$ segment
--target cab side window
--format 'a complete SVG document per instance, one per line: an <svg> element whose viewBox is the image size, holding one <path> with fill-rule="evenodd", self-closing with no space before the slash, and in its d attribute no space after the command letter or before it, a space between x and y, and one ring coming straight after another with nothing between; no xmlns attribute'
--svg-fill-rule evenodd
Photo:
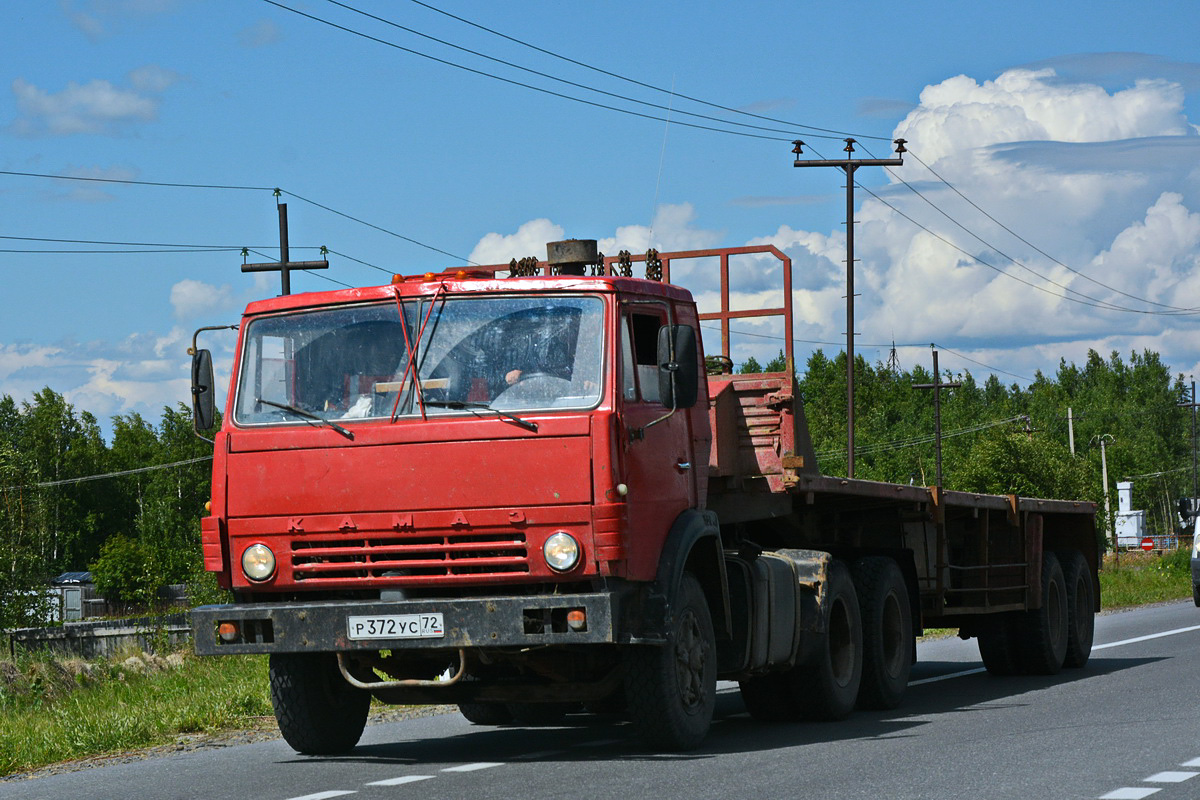
<svg viewBox="0 0 1200 800"><path fill-rule="evenodd" d="M666 322L665 309L639 308L625 315L622 327L623 392L626 400L640 399L645 402L660 403L658 377L657 348L658 330Z"/></svg>

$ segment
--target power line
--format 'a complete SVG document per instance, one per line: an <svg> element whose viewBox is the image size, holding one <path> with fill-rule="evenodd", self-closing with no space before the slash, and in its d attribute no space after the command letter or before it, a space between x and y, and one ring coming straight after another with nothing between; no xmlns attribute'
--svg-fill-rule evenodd
<svg viewBox="0 0 1200 800"><path fill-rule="evenodd" d="M0 239L22 241L103 245L138 247L157 247L190 248L206 250L218 250L241 249L246 245L210 245L150 242L132 242L57 238L35 237L8 235L0 235ZM294 247L293 249L320 249L314 246Z"/></svg>
<svg viewBox="0 0 1200 800"><path fill-rule="evenodd" d="M878 443L855 449L856 455L870 455L915 447L920 445L935 442L935 435L922 435L908 438ZM942 433L943 439L967 435L1022 420L1023 416L1016 416ZM846 454L843 449L815 453L819 459L830 459L845 458Z"/></svg>
<svg viewBox="0 0 1200 800"><path fill-rule="evenodd" d="M666 122L665 118L566 94L542 87L508 78L434 56L366 33L291 7L275 0L262 0L263 2L349 34L450 67L512 85L578 103L658 122ZM790 139L722 128L677 120L675 124L696 129L769 141L789 141Z"/></svg>
<svg viewBox="0 0 1200 800"><path fill-rule="evenodd" d="M82 181L178 188L192 188L269 191L287 195L326 211L421 247L468 264L474 263L465 258L380 226L291 192L274 187L261 187L213 184L195 184L159 181L136 181L120 179L65 176L40 173L5 171L0 169L0 175L7 175L59 180ZM296 249L317 249L308 247ZM20 237L0 237L1 238L22 238Z"/></svg>
<svg viewBox="0 0 1200 800"><path fill-rule="evenodd" d="M471 265L477 265L466 258L457 255L372 223L335 209L286 190L279 190L281 193L357 223L427 249ZM264 2L273 2L273 0L264 0Z"/></svg>
<svg viewBox="0 0 1200 800"><path fill-rule="evenodd" d="M114 472L53 481L42 482L24 485L3 487L3 491L17 490L25 488L44 488L88 482L172 468L194 464L212 460L213 456L205 456L168 463Z"/></svg>
<svg viewBox="0 0 1200 800"><path fill-rule="evenodd" d="M272 191L275 187L229 185L160 182L124 179L73 176L55 175L51 174L0 170L0 174L4 175L76 181L152 186L176 188L266 191Z"/></svg>
<svg viewBox="0 0 1200 800"><path fill-rule="evenodd" d="M517 64L419 31L349 5L338 0L325 0L331 4L376 21L425 39L480 58L572 87L667 112L669 116L672 110L669 106L642 100L601 89ZM673 109L676 113L729 125L771 132L792 134L796 127L802 127L813 131L812 126L794 126L786 130L745 123L678 109Z"/></svg>
<svg viewBox="0 0 1200 800"><path fill-rule="evenodd" d="M859 348L890 348L913 349L939 348L992 371L1001 373L1022 380L1033 382L1032 378L1007 371L972 358L958 351L936 343L897 344L893 343L859 343ZM743 336L784 341L785 337L777 335L756 333L731 329L729 333ZM810 340L793 337L792 341L796 343L835 346L840 347L845 343L832 341ZM718 331L721 330L714 326L700 325L702 329Z"/></svg>
<svg viewBox="0 0 1200 800"><path fill-rule="evenodd" d="M647 89L731 113L785 125L792 129L799 129L830 134L829 138L847 136L888 141L891 137L884 137L853 133L803 124L762 115L722 105L641 81L583 62L533 44L456 15L419 0L410 0L418 5L445 16L527 48L577 66Z"/></svg>

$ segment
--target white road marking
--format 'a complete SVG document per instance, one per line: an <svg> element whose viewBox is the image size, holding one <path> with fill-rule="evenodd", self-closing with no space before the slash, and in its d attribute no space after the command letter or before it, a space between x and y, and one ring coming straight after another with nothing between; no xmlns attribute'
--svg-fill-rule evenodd
<svg viewBox="0 0 1200 800"><path fill-rule="evenodd" d="M986 672L986 668L980 667L933 677L912 681L907 684L909 687L947 680L954 678Z"/></svg>
<svg viewBox="0 0 1200 800"><path fill-rule="evenodd" d="M1184 763L1179 766L1186 767L1200 767L1200 758L1195 758Z"/></svg>
<svg viewBox="0 0 1200 800"><path fill-rule="evenodd" d="M1124 787L1101 796L1100 800L1140 800L1162 790L1159 788Z"/></svg>
<svg viewBox="0 0 1200 800"><path fill-rule="evenodd" d="M288 800L327 800L331 798L357 793L357 790L332 790L291 798Z"/></svg>
<svg viewBox="0 0 1200 800"><path fill-rule="evenodd" d="M1181 783L1194 777L1200 773L1192 771L1164 771L1143 779L1145 782L1156 783Z"/></svg>
<svg viewBox="0 0 1200 800"><path fill-rule="evenodd" d="M1114 642L1093 646L1093 651L1106 649L1165 637L1200 630L1200 625L1166 631Z"/></svg>
<svg viewBox="0 0 1200 800"><path fill-rule="evenodd" d="M427 775L411 775L401 777L371 782L364 784L370 786L394 786L407 784L432 779L437 776Z"/></svg>
<svg viewBox="0 0 1200 800"><path fill-rule="evenodd" d="M503 764L498 762L477 762L443 769L442 772L470 772L494 767L503 766Z"/></svg>
<svg viewBox="0 0 1200 800"><path fill-rule="evenodd" d="M1200 625L1196 625L1157 633L1099 645L1094 645L1092 649L1094 651L1112 648L1194 631L1200 630ZM908 682L909 687L922 685L985 672L986 668L981 667ZM1200 758L1196 764L1188 763L1183 766L1200 766Z"/></svg>

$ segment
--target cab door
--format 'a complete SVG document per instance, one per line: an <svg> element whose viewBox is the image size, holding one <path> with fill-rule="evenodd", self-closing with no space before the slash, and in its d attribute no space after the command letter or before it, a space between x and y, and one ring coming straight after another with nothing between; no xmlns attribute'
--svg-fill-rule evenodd
<svg viewBox="0 0 1200 800"><path fill-rule="evenodd" d="M672 524L682 511L696 505L695 464L688 412L679 410L669 416L670 409L659 395L657 352L659 329L673 321L666 302L624 302L622 306L619 335L621 364L620 387L622 409L624 461L628 493L626 497L630 525L629 548L630 577L645 580L653 578L657 570L657 556Z"/></svg>

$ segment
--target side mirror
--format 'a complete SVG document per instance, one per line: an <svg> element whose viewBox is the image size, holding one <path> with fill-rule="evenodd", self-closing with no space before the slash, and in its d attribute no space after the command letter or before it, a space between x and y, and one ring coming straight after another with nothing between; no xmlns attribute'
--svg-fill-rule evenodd
<svg viewBox="0 0 1200 800"><path fill-rule="evenodd" d="M659 390L661 402L668 407L679 409L693 407L697 400L699 379L697 361L697 347L695 331L690 325L669 325L659 328L657 352L659 368Z"/></svg>
<svg viewBox="0 0 1200 800"><path fill-rule="evenodd" d="M192 362L191 381L192 403L194 425L197 431L212 429L215 420L214 381L212 360L210 352L204 348L194 352Z"/></svg>

